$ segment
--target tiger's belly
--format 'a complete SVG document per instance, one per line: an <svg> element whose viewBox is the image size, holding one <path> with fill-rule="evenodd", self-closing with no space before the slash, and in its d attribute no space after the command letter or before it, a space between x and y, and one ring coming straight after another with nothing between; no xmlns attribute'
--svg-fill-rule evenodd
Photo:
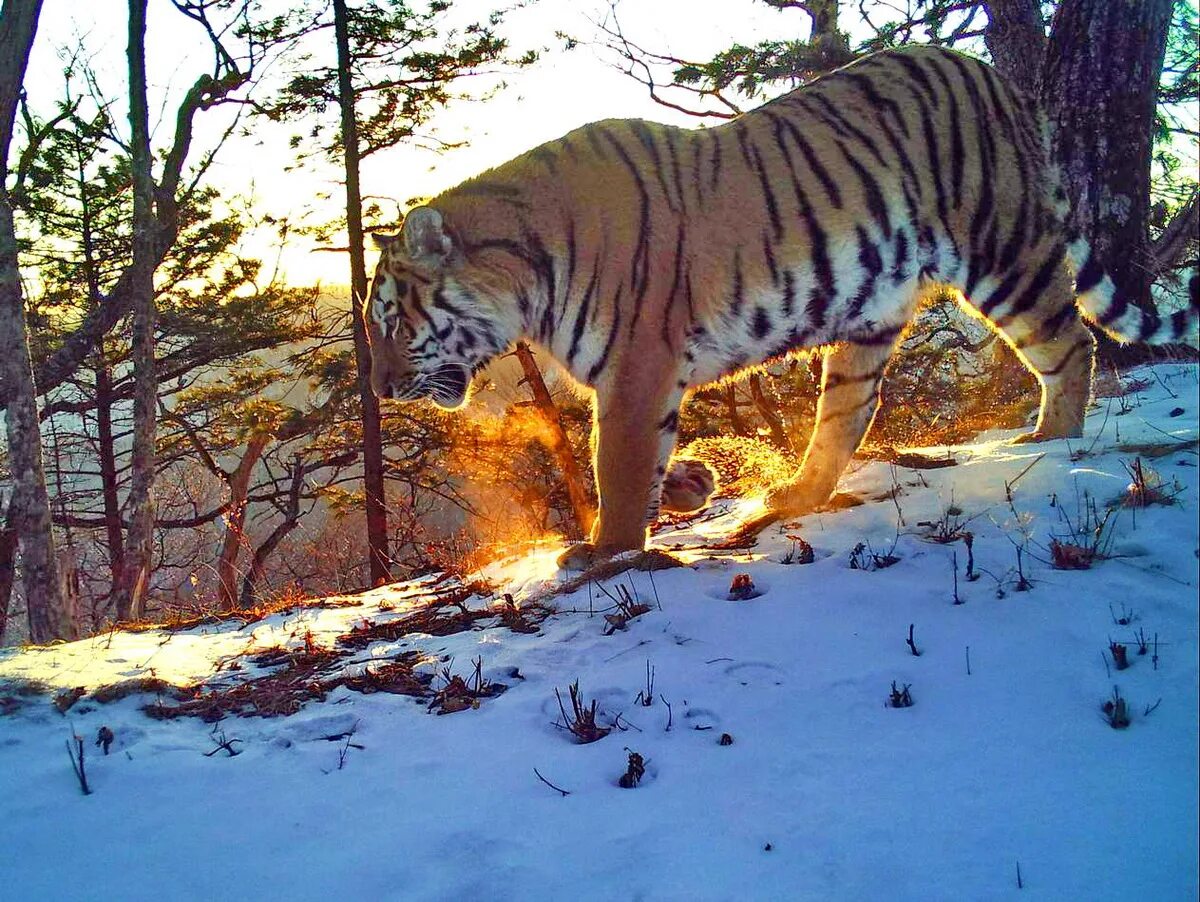
<svg viewBox="0 0 1200 902"><path fill-rule="evenodd" d="M704 385L787 354L845 341L874 344L891 343L913 315L923 282L945 282L944 266L953 256L940 240L921 241L909 228L899 227L888 241L863 229L836 234L831 232L820 265L802 248L793 259L775 258L770 265L755 266L750 251L733 255L733 267L719 268L712 274L728 287L707 286L722 293L708 298L688 340L692 386Z"/></svg>
<svg viewBox="0 0 1200 902"><path fill-rule="evenodd" d="M788 303L768 287L757 292L747 292L747 300L741 305L730 305L710 322L698 324L693 330L688 346L692 361L691 385L698 386L711 383L794 352L801 352L844 341L875 343L889 342L906 324L913 311L909 300L914 294L913 289L873 293L852 317L848 304L828 303L820 316L814 315L814 307Z"/></svg>

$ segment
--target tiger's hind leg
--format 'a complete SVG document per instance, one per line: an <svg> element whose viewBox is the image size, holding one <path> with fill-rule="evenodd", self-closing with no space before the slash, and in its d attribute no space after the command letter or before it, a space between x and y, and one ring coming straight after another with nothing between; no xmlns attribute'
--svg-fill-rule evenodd
<svg viewBox="0 0 1200 902"><path fill-rule="evenodd" d="M1022 361L1038 378L1041 388L1039 416L1034 431L1015 439L1018 444L1081 436L1090 393L1095 353L1095 340L1081 319L1074 297L1074 279L1065 265L1059 265L1047 279L1039 280L1036 273L1031 275L1024 294L1015 293L1016 298L1007 311L993 316L992 321L1014 348Z"/></svg>
<svg viewBox="0 0 1200 902"><path fill-rule="evenodd" d="M887 363L892 353L893 342L876 345L841 344L826 353L815 427L801 466L790 480L772 488L766 499L767 510L774 519L792 517L809 512L828 501L835 489L839 478L868 431L878 406L880 386Z"/></svg>

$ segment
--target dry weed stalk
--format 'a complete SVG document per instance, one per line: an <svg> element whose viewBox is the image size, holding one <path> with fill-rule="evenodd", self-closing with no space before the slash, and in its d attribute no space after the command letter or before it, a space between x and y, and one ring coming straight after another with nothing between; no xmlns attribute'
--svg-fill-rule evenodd
<svg viewBox="0 0 1200 902"><path fill-rule="evenodd" d="M579 689L579 683L578 679L569 686L569 694L572 706L573 716L568 717L558 688L555 692L566 729L574 735L580 744L586 744L597 741L608 734L612 728L599 727L596 723L597 701L593 699L589 706L585 706Z"/></svg>
<svg viewBox="0 0 1200 902"><path fill-rule="evenodd" d="M628 755L627 770L618 780L618 785L622 788L636 788L645 773L645 761L642 755L627 748Z"/></svg>
<svg viewBox="0 0 1200 902"><path fill-rule="evenodd" d="M598 588L613 601L617 609L615 613L605 614L606 626L602 634L608 636L619 630L623 631L627 629L628 622L650 611L650 605L636 601L626 587L622 585L617 585L617 596L612 595L602 585L598 584Z"/></svg>

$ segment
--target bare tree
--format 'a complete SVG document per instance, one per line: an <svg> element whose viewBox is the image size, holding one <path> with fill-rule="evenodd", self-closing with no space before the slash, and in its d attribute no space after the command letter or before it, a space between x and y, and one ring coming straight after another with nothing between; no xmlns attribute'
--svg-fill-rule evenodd
<svg viewBox="0 0 1200 902"><path fill-rule="evenodd" d="M10 503L15 513L15 530L21 546L21 570L32 641L45 642L59 638L75 638L76 628L63 600L42 458L40 429L25 319L24 297L20 278L12 207L7 193L8 159L20 91L38 23L42 0L5 0L0 13L0 388L5 400L9 464L14 490Z"/></svg>
<svg viewBox="0 0 1200 902"><path fill-rule="evenodd" d="M341 115L341 137L345 178L347 226L351 272L351 323L362 420L364 481L370 576L373 586L387 582L391 573L384 491L384 466L379 402L370 386L370 356L362 307L367 294L362 215L362 200L359 182L360 168L360 153L347 12L345 0L333 0L335 32L338 58L338 99Z"/></svg>
<svg viewBox="0 0 1200 902"><path fill-rule="evenodd" d="M157 389L155 366L155 223L145 63L146 0L130 0L128 23L128 71L131 168L133 187L133 254L130 268L129 293L132 303L132 360L135 382L133 405L133 430L131 486L127 502L130 508L130 523L125 544L123 566L117 574L114 597L118 620L135 620L141 618L153 555L154 515L153 493Z"/></svg>

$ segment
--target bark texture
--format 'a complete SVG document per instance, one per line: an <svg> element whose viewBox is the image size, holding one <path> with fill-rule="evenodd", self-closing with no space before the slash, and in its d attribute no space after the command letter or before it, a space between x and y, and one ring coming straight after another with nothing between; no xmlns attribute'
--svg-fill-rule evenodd
<svg viewBox="0 0 1200 902"><path fill-rule="evenodd" d="M995 66L1007 80L1034 96L1040 94L1047 39L1040 3L1036 0L988 0L986 7L988 22L984 34L984 40Z"/></svg>
<svg viewBox="0 0 1200 902"><path fill-rule="evenodd" d="M20 542L22 583L24 588L31 640L39 643L76 637L76 628L64 605L42 457L40 429L25 319L24 301L19 269L12 207L7 193L8 155L12 139L16 108L38 22L42 0L6 0L0 10L0 393L5 397L9 468L13 485L12 522Z"/></svg>
<svg viewBox="0 0 1200 902"><path fill-rule="evenodd" d="M363 304L367 294L362 218L362 204L359 180L360 158L349 40L348 15L345 0L333 0L338 61L339 102L342 124L348 241L351 267L351 321L362 422L365 505L371 585L379 585L389 581L391 572L384 484L384 465L379 403L370 386L370 355L363 313Z"/></svg>
<svg viewBox="0 0 1200 902"><path fill-rule="evenodd" d="M1054 15L1043 77L1043 96L1055 129L1055 148L1073 207L1074 224L1088 237L1117 286L1138 304L1147 303L1155 272L1148 230L1152 141L1157 94L1174 0L1062 0Z"/></svg>

